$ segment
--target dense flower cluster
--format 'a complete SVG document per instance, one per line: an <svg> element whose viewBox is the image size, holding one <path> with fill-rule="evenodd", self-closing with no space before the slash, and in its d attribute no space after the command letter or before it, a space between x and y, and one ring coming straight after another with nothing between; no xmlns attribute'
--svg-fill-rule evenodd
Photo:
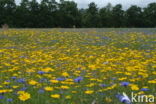
<svg viewBox="0 0 156 104"><path fill-rule="evenodd" d="M156 84L156 34L146 34L133 32L133 33L102 32L94 31L72 32L62 32L58 30L6 30L4 31L0 31L0 97L0 104L47 104L90 104L94 102L99 102L99 104L120 104L120 101L116 98L116 94L124 92L130 94L132 91L139 94L155 94L156 90L155 88Z"/></svg>

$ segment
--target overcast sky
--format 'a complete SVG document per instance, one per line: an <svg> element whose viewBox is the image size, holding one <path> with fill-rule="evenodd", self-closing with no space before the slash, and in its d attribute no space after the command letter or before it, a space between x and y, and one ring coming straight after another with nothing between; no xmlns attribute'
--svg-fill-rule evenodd
<svg viewBox="0 0 156 104"><path fill-rule="evenodd" d="M78 7L81 8L86 8L90 2L94 2L99 6L97 7L102 7L109 3L111 3L113 5L120 4L118 3L122 4L124 9L126 9L132 5L137 5L143 7L144 7L148 4L152 2L156 2L156 0L72 0L78 3ZM19 3L21 0L15 0ZM41 0L36 0L39 1ZM60 0L55 0L58 1Z"/></svg>

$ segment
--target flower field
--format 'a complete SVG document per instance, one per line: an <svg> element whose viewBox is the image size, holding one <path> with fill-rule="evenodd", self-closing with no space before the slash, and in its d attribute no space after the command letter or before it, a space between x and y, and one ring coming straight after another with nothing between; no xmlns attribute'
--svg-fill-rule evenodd
<svg viewBox="0 0 156 104"><path fill-rule="evenodd" d="M130 96L131 92L141 95L141 94L152 95L156 96L156 33L152 32L151 33L143 32L110 31L96 31L96 29L92 29L84 31L69 31L56 29L50 30L20 30L13 29L9 30L0 30L0 104L123 104L116 96L120 93L124 92ZM136 104L148 104L146 103L133 103ZM156 104L154 103L147 103L150 104Z"/></svg>

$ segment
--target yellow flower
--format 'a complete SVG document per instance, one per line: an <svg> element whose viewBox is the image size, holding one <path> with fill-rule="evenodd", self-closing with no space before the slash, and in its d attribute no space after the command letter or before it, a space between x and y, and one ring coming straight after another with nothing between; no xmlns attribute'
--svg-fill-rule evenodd
<svg viewBox="0 0 156 104"><path fill-rule="evenodd" d="M137 93L138 95L145 94L143 93L145 92L141 91Z"/></svg>
<svg viewBox="0 0 156 104"><path fill-rule="evenodd" d="M85 86L90 87L96 86L95 85L95 83L91 83Z"/></svg>
<svg viewBox="0 0 156 104"><path fill-rule="evenodd" d="M96 68L96 66L94 65L89 65L88 67L93 70L97 69Z"/></svg>
<svg viewBox="0 0 156 104"><path fill-rule="evenodd" d="M133 75L129 72L125 72L125 75L129 76Z"/></svg>
<svg viewBox="0 0 156 104"><path fill-rule="evenodd" d="M86 93L84 94L91 94L95 91L90 90L88 90L84 92Z"/></svg>
<svg viewBox="0 0 156 104"><path fill-rule="evenodd" d="M31 95L29 93L25 92L21 93L20 94L18 98L22 101L25 101L31 98Z"/></svg>
<svg viewBox="0 0 156 104"><path fill-rule="evenodd" d="M51 83L58 83L60 81L56 80L50 80Z"/></svg>
<svg viewBox="0 0 156 104"><path fill-rule="evenodd" d="M0 93L6 93L8 91L6 90L0 90Z"/></svg>
<svg viewBox="0 0 156 104"><path fill-rule="evenodd" d="M68 99L71 99L71 96L69 95L64 98Z"/></svg>
<svg viewBox="0 0 156 104"><path fill-rule="evenodd" d="M155 80L151 80L147 82L151 84L156 84L156 79Z"/></svg>
<svg viewBox="0 0 156 104"><path fill-rule="evenodd" d="M65 72L61 74L63 75L61 76L67 77L70 75L66 72Z"/></svg>
<svg viewBox="0 0 156 104"><path fill-rule="evenodd" d="M71 82L73 82L73 79L66 79L66 81Z"/></svg>
<svg viewBox="0 0 156 104"><path fill-rule="evenodd" d="M19 87L20 86L11 86L15 89Z"/></svg>
<svg viewBox="0 0 156 104"><path fill-rule="evenodd" d="M6 81L2 83L5 85L7 85L11 83Z"/></svg>
<svg viewBox="0 0 156 104"><path fill-rule="evenodd" d="M60 95L58 94L54 94L50 96L53 98L60 98Z"/></svg>
<svg viewBox="0 0 156 104"><path fill-rule="evenodd" d="M50 72L51 70L51 72L55 70L49 67L46 68L42 69L42 71L46 72Z"/></svg>
<svg viewBox="0 0 156 104"><path fill-rule="evenodd" d="M35 80L30 80L28 83L31 85L35 85L39 82L33 81Z"/></svg>
<svg viewBox="0 0 156 104"><path fill-rule="evenodd" d="M123 80L126 80L127 78L128 77L124 77L117 79L121 81Z"/></svg>
<svg viewBox="0 0 156 104"><path fill-rule="evenodd" d="M17 94L21 94L25 93L25 91L18 91Z"/></svg>
<svg viewBox="0 0 156 104"><path fill-rule="evenodd" d="M151 73L155 75L156 75L156 71L154 72Z"/></svg>
<svg viewBox="0 0 156 104"><path fill-rule="evenodd" d="M155 66L151 66L154 68L156 68L156 65L153 65Z"/></svg>
<svg viewBox="0 0 156 104"><path fill-rule="evenodd" d="M14 91L11 89L2 89L1 91L0 89L0 93L6 93Z"/></svg>
<svg viewBox="0 0 156 104"><path fill-rule="evenodd" d="M50 86L46 87L43 89L46 91L53 91L54 90L53 87L48 87Z"/></svg>
<svg viewBox="0 0 156 104"><path fill-rule="evenodd" d="M132 90L137 90L135 91L139 90L139 89L138 85L132 84L130 85Z"/></svg>
<svg viewBox="0 0 156 104"><path fill-rule="evenodd" d="M67 86L63 86L63 85L59 88L65 89L69 89L69 87Z"/></svg>

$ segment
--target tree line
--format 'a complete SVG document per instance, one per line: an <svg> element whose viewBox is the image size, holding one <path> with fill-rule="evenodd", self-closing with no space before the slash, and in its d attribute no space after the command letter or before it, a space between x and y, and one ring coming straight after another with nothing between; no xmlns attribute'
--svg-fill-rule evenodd
<svg viewBox="0 0 156 104"><path fill-rule="evenodd" d="M93 27L97 28L106 27L156 27L156 3L152 3L148 4L145 8L142 8L136 5L133 5L126 10L124 10L121 4L116 4L118 5L113 6L109 3L105 6L101 8L98 8L96 4L93 2L90 3L86 9L82 8L81 9L77 7L77 3L73 1L68 1L60 0L60 2L56 2L55 0L41 0L41 2L37 2L36 0L21 0L20 4L16 4L15 0L0 0L0 26L4 24L8 24L10 27L19 28L49 28L56 27L69 28L73 27L84 28L89 28Z"/></svg>

